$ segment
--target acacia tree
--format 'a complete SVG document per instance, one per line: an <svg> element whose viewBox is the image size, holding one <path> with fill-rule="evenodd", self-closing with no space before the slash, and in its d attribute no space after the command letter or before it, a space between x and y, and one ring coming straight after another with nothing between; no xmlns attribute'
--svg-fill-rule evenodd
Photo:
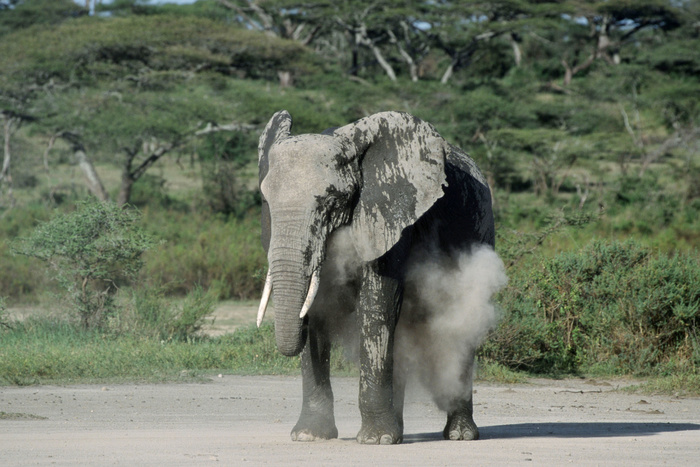
<svg viewBox="0 0 700 467"><path fill-rule="evenodd" d="M87 14L88 10L83 8L71 0L1 0L0 3L0 36L7 33L37 24L47 25L58 24L72 18Z"/></svg>
<svg viewBox="0 0 700 467"><path fill-rule="evenodd" d="M216 0L220 5L234 12L238 21L249 29L263 32L268 35L296 41L304 45L311 45L320 34L324 27L324 23L315 14L318 9L314 3L304 5L300 7L287 1L274 0L270 1L260 0ZM304 14L297 14L300 10ZM303 11L298 9L303 7Z"/></svg>
<svg viewBox="0 0 700 467"><path fill-rule="evenodd" d="M674 2L666 0L645 0L632 2L620 0L606 1L585 1L573 0L565 4L571 19L567 32L567 36L560 39L565 48L560 61L565 70L563 85L568 86L576 74L588 68L597 60L601 60L610 65L619 65L621 61L621 50L631 45L640 43L639 36L642 31L668 32L678 28L682 22L681 12Z"/></svg>
<svg viewBox="0 0 700 467"><path fill-rule="evenodd" d="M121 18L83 18L27 34L15 33L0 43L0 67L8 72L0 75L0 108L26 108L39 117L34 128L47 136L50 145L59 137L71 144L77 162L85 174L89 190L102 201L110 198L93 163L97 161L108 161L119 166L122 172L117 198L118 204L128 204L133 185L162 158L175 152L189 150L197 132L207 127L226 128L231 119L230 103L212 97L210 81L226 87L225 76L244 73L257 78L272 79L283 64L292 70L304 67L308 52L298 44L273 38L262 39L258 33L232 28L220 22L196 17L134 15Z"/></svg>
<svg viewBox="0 0 700 467"><path fill-rule="evenodd" d="M426 20L430 25L429 31L435 47L443 51L449 59L448 65L442 74L441 83L446 84L457 70L469 67L478 51L487 46L490 42L500 38L507 38L514 42L515 64L521 60L521 52L515 41L515 19L525 17L530 13L526 2L510 1L484 2L476 0L472 0L465 2L455 3L449 2L436 4L426 15Z"/></svg>
<svg viewBox="0 0 700 467"><path fill-rule="evenodd" d="M396 81L396 64L405 63L412 80L418 80L420 62L430 49L428 36L417 26L417 21L422 21L423 10L431 8L431 4L419 1L381 0L301 2L297 0L218 0L218 3L236 12L238 20L250 29L262 31L266 34L293 40L310 47L327 56L336 59L339 55L347 57L349 74L356 77L363 66L364 54L368 53L390 79Z"/></svg>

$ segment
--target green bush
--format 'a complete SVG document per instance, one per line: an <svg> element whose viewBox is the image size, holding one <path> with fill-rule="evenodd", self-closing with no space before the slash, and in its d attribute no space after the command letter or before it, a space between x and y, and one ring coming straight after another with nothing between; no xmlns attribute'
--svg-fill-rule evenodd
<svg viewBox="0 0 700 467"><path fill-rule="evenodd" d="M514 368L536 371L597 371L638 374L662 374L671 371L692 369L700 363L700 268L697 252L669 255L655 252L635 241L618 242L594 241L580 251L562 253L551 259L542 260L534 269L512 271L510 284L499 300L507 313L500 326L482 350L484 357Z"/></svg>
<svg viewBox="0 0 700 467"><path fill-rule="evenodd" d="M26 28L33 25L40 25L45 28L50 25L57 24L75 17L87 14L87 10L70 0L32 0L20 2L12 8L1 9L3 14L0 17L0 36L19 29Z"/></svg>
<svg viewBox="0 0 700 467"><path fill-rule="evenodd" d="M142 265L141 254L156 244L153 238L141 231L137 225L138 213L133 210L126 210L114 204L87 201L78 204L76 211L66 214L59 214L51 220L41 224L28 236L15 241L14 248L17 253L36 258L45 262L64 291L64 295L74 306L84 327L101 327L108 316L114 312L114 295L120 284L127 283L135 278Z"/></svg>

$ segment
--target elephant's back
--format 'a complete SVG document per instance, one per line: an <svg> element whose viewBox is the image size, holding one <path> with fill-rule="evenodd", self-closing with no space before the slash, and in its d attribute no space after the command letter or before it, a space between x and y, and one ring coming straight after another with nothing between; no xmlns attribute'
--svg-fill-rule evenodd
<svg viewBox="0 0 700 467"><path fill-rule="evenodd" d="M465 249L476 243L495 245L495 233L491 194L487 181L475 163L466 153L456 146L449 145L445 168L447 185L444 189L445 193L417 224L417 232L424 241L434 242L437 236L439 245L443 250Z"/></svg>
<svg viewBox="0 0 700 467"><path fill-rule="evenodd" d="M474 160L465 152L460 148L449 143L446 157L446 161L448 176L450 170L454 172L461 173L470 176L473 180L482 185L488 190L488 184L486 179L479 169Z"/></svg>

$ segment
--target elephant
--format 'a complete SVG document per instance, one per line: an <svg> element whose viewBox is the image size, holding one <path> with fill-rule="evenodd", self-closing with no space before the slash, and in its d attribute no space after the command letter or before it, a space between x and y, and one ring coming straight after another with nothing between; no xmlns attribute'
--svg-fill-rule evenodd
<svg viewBox="0 0 700 467"><path fill-rule="evenodd" d="M461 253L481 244L494 248L495 232L490 189L483 175L467 154L441 137L432 125L407 113L391 111L378 113L341 127L331 128L319 134L291 135L292 119L287 110L274 113L259 138L259 184L262 197L262 243L267 255L269 267L258 314L258 327L263 318L270 296L274 292L275 336L278 351L287 356L301 355L302 389L303 394L301 414L290 435L295 442L337 438L329 364L332 341L341 335L338 328L356 327L355 350L360 363L359 407L362 423L356 441L366 444L395 444L403 441L403 407L406 381L393 366L403 356L395 354L397 329L402 321L421 321L420 312L404 318L401 306L421 293L420 280L409 283L407 270L421 258L438 258L449 265ZM447 406L447 421L443 433L446 439L467 440L478 439L478 429L474 422L471 385L474 349L469 349L458 378L459 390Z"/></svg>

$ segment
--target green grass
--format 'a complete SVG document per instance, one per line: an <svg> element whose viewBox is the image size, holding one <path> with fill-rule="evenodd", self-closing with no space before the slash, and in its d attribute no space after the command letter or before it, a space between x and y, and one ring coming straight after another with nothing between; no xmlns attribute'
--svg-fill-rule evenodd
<svg viewBox="0 0 700 467"><path fill-rule="evenodd" d="M663 394L681 397L695 397L700 396L700 374L694 373L683 373L674 375L654 378L638 385L628 386L624 390L631 392L636 392L648 394Z"/></svg>
<svg viewBox="0 0 700 467"><path fill-rule="evenodd" d="M0 342L0 385L66 384L104 382L163 382L189 380L220 372L229 374L250 375L262 374L295 375L300 373L299 357L288 358L281 355L276 349L273 324L263 324L259 329L254 326L240 327L235 332L214 338L203 337L184 341L164 341L127 334L112 334L95 331L86 331L68 322L47 318L19 322L14 322L11 330L3 332ZM478 365L477 380L482 381L510 384L526 382L528 375L493 362L483 362ZM359 372L355 364L344 359L341 349L334 347L331 358L331 371L334 376L357 376Z"/></svg>
<svg viewBox="0 0 700 467"><path fill-rule="evenodd" d="M229 374L251 375L262 374L300 374L299 357L286 357L277 352L272 324L264 324L258 329L254 325L239 328L235 332L216 338L202 337L167 341L126 333L116 334L94 331L86 331L71 323L54 319L44 318L12 323L12 328L0 333L0 385L67 384L98 382L162 382L196 378L221 372ZM345 361L339 348L332 351L331 367L334 375L345 376L358 374L354 364Z"/></svg>
<svg viewBox="0 0 700 467"><path fill-rule="evenodd" d="M0 384L7 385L55 384L115 381L135 381L154 382L178 380L184 376L191 377L209 373L222 372L233 374L296 374L299 370L299 358L286 358L276 351L273 328L268 325L258 328L250 327L219 338L199 338L186 341L161 341L153 339L80 330L74 324L53 320L13 323L13 329L0 333Z"/></svg>
<svg viewBox="0 0 700 467"><path fill-rule="evenodd" d="M230 334L214 338L201 337L182 341L165 341L128 334L113 334L95 331L86 331L71 323L53 318L42 318L12 323L12 329L0 332L0 386L15 385L141 382L149 383L199 381L218 373L242 375L274 374L279 375L298 375L300 371L299 357L285 358L276 349L273 325L265 324L259 329L254 326L243 327ZM647 378L644 383L627 387L626 391L691 396L700 396L700 375L690 370L673 375ZM499 363L482 359L477 366L476 381L498 384L524 384L533 374L515 370ZM331 373L335 376L358 376L357 365L345 360L340 349L334 347L331 358ZM15 418L23 414L0 413L0 419ZM566 377L566 374L540 374L536 376Z"/></svg>
<svg viewBox="0 0 700 467"><path fill-rule="evenodd" d="M525 372L513 370L503 365L496 362L486 361L479 361L477 365L476 380L482 382L486 382L502 384L514 384L526 382L529 375Z"/></svg>

